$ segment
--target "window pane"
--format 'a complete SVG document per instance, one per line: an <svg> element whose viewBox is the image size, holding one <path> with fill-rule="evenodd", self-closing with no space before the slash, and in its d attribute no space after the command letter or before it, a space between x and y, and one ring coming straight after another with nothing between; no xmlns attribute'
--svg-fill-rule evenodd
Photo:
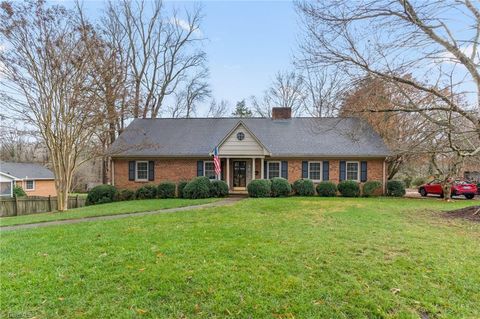
<svg viewBox="0 0 480 319"><path fill-rule="evenodd" d="M320 180L321 178L321 167L320 163L309 163L309 178L313 180Z"/></svg>
<svg viewBox="0 0 480 319"><path fill-rule="evenodd" d="M210 179L214 179L216 178L215 173L215 167L213 162L205 162L205 167L204 176L208 177Z"/></svg>
<svg viewBox="0 0 480 319"><path fill-rule="evenodd" d="M148 179L148 163L146 162L137 162L137 179Z"/></svg>
<svg viewBox="0 0 480 319"><path fill-rule="evenodd" d="M26 183L26 189L30 190L34 188L34 184L33 180L27 180Z"/></svg>
<svg viewBox="0 0 480 319"><path fill-rule="evenodd" d="M347 172L346 176L347 180L358 180L358 163L347 163L347 167L346 168Z"/></svg>
<svg viewBox="0 0 480 319"><path fill-rule="evenodd" d="M268 165L269 174L268 178L270 179L276 177L280 177L280 163L276 162L269 162Z"/></svg>

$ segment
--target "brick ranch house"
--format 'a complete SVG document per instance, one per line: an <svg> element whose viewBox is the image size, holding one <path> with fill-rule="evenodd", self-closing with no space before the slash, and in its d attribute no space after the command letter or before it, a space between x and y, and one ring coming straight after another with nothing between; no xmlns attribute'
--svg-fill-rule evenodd
<svg viewBox="0 0 480 319"><path fill-rule="evenodd" d="M362 183L368 180L379 180L385 185L386 179L386 170L385 159L389 152L382 140L369 125L357 118L291 118L291 110L287 108L273 108L271 118L199 118L177 119L135 119L115 141L110 150L112 161L112 182L118 189L135 189L145 184L166 181L178 182L182 180L189 180L197 176L206 176L212 179L216 179L212 157L213 149L218 146L219 155L222 171L220 178L227 183L231 192L245 192L249 182L254 179L270 179L274 177L284 177L291 183L300 178L310 178L316 183L327 180L337 183L342 180L355 180Z"/></svg>
<svg viewBox="0 0 480 319"><path fill-rule="evenodd" d="M22 163L6 162L0 161L0 196L5 197L13 197L13 190L14 186L21 186L27 195L28 196L56 196L55 180L53 172L39 164L33 163Z"/></svg>

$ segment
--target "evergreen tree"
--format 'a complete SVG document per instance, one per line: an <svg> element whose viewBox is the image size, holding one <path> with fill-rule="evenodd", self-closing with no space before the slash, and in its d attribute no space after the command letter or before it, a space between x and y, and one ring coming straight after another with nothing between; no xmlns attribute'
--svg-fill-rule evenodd
<svg viewBox="0 0 480 319"><path fill-rule="evenodd" d="M234 111L232 114L232 116L237 117L250 117L252 116L252 112L246 105L245 99L243 99L243 100L236 103L236 106Z"/></svg>

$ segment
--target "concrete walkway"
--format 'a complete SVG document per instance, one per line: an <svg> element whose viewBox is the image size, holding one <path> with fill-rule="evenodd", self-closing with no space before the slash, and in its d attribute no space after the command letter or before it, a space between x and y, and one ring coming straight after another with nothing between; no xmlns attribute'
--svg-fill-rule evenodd
<svg viewBox="0 0 480 319"><path fill-rule="evenodd" d="M197 205L163 209L155 211L138 212L134 213L128 213L113 215L90 217L52 221L18 225L6 226L0 227L0 232L25 229L45 227L68 224L73 224L93 221L112 220L132 217L135 216L143 216L159 214L193 210L198 209L202 209L218 207L231 205L245 198L245 197L236 196L234 197L229 197L222 200L210 203Z"/></svg>

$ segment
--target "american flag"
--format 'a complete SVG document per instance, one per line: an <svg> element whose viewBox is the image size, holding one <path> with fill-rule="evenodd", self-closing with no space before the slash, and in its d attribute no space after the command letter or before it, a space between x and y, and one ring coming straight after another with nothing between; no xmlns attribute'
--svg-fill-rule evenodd
<svg viewBox="0 0 480 319"><path fill-rule="evenodd" d="M215 174L218 176L220 176L221 172L221 167L220 160L218 154L218 147L215 147L213 155L215 170Z"/></svg>

